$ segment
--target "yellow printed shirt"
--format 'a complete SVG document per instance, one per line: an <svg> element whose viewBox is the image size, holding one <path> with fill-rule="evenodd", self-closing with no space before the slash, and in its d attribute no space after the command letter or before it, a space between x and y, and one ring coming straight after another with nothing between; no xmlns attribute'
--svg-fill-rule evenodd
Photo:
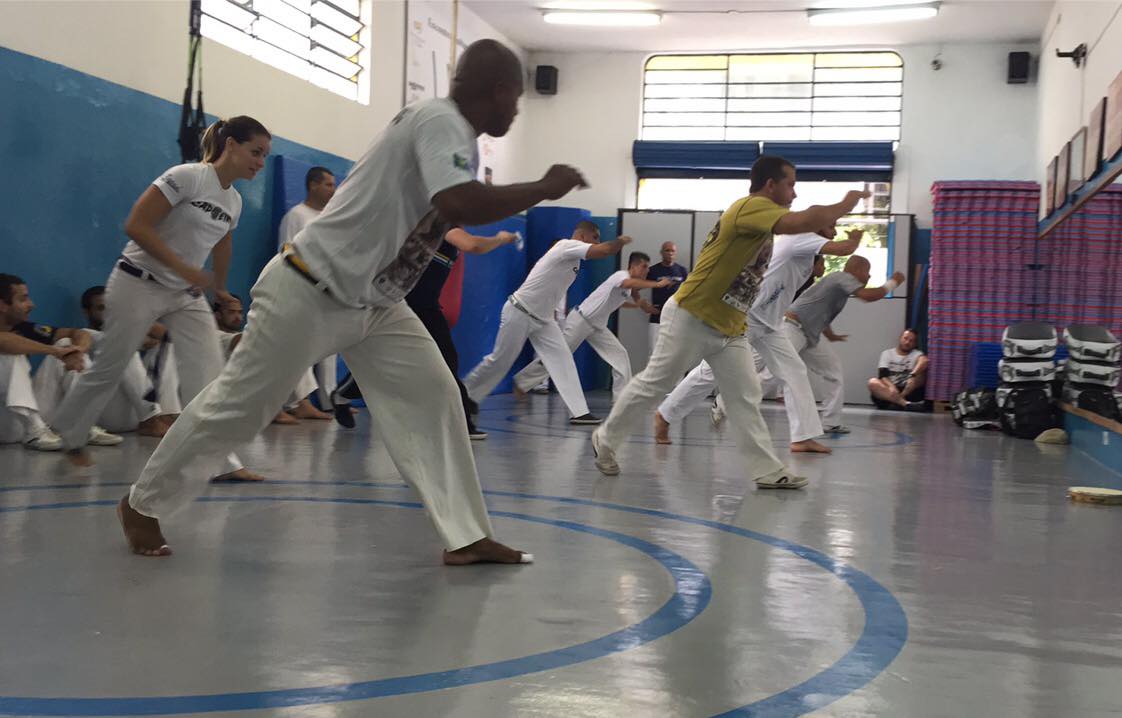
<svg viewBox="0 0 1122 718"><path fill-rule="evenodd" d="M723 214L707 238L694 268L675 295L678 305L714 329L728 336L739 336L747 329L746 314L756 299L761 282L770 262L773 240L772 228L789 210L762 196L749 196L736 201Z"/></svg>

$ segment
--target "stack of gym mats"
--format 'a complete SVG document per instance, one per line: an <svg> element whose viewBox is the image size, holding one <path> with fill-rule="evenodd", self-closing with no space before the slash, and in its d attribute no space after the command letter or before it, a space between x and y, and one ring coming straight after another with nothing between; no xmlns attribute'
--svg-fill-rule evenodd
<svg viewBox="0 0 1122 718"><path fill-rule="evenodd" d="M969 372L971 346L978 342L999 342L1006 325L1032 319L1034 305L1040 301L1035 294L1036 273L1027 267L1036 263L1036 241L1040 186L1032 182L956 181L933 184L933 225L930 272L928 352L930 363L927 398L946 401L962 389Z"/></svg>

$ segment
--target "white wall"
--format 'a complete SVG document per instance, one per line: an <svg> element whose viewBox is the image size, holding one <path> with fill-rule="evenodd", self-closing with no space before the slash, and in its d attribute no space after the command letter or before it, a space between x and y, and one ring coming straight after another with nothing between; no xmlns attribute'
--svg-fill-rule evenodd
<svg viewBox="0 0 1122 718"><path fill-rule="evenodd" d="M904 111L892 211L917 214L921 225L930 226L930 185L937 179L1032 179L1036 132L1036 84L1006 85L1007 52L1018 50L1038 51L1036 46L988 45L907 46L898 50L904 60ZM564 202L590 208L595 214L614 214L618 207L634 207L636 183L630 157L631 143L638 137L644 53L531 53L529 65L550 64L559 67L559 92L551 98L529 91L523 109L532 138L523 155L523 175L540 174L551 162L566 161L584 170L593 188ZM933 72L930 62L941 50L942 70Z"/></svg>
<svg viewBox="0 0 1122 718"><path fill-rule="evenodd" d="M1122 69L1122 2L1099 2L1056 2L1041 40L1042 51L1039 68L1040 101L1038 109L1039 135L1033 177L1042 180L1047 164L1088 120L1091 109L1104 96L1109 85ZM1055 50L1070 51L1082 42L1088 45L1089 53L1085 64L1077 69L1071 60L1055 57Z"/></svg>

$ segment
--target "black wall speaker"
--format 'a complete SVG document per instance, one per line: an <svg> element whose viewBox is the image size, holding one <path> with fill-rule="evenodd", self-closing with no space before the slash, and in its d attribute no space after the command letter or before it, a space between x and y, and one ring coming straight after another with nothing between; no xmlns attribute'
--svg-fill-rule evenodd
<svg viewBox="0 0 1122 718"><path fill-rule="evenodd" d="M1010 52L1008 55L1008 63L1007 84L1024 84L1029 81L1030 73L1031 56L1029 52Z"/></svg>
<svg viewBox="0 0 1122 718"><path fill-rule="evenodd" d="M553 95L557 94L558 82L558 70L556 66L542 65L537 65L535 73L535 88L538 93L545 95Z"/></svg>

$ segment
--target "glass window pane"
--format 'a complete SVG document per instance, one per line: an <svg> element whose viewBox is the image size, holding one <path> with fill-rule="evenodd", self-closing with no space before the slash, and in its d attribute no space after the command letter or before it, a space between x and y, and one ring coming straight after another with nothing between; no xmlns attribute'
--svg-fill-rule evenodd
<svg viewBox="0 0 1122 718"><path fill-rule="evenodd" d="M684 127L648 127L643 128L643 140L650 140L674 141L683 140L725 140L723 127L698 127L694 128Z"/></svg>
<svg viewBox="0 0 1122 718"><path fill-rule="evenodd" d="M897 111L901 109L901 97L834 97L832 98L815 98L813 102L813 109L817 111Z"/></svg>
<svg viewBox="0 0 1122 718"><path fill-rule="evenodd" d="M721 113L709 113L700 112L696 113L644 113L644 126L667 126L671 127L682 126L688 127L715 126L719 127L724 125L725 114Z"/></svg>
<svg viewBox="0 0 1122 718"><path fill-rule="evenodd" d="M902 68L826 68L814 70L814 80L818 82L874 82L878 81L891 82L898 82L902 80Z"/></svg>
<svg viewBox="0 0 1122 718"><path fill-rule="evenodd" d="M728 112L767 112L790 111L810 111L812 100L808 98L804 99L728 99Z"/></svg>
<svg viewBox="0 0 1122 718"><path fill-rule="evenodd" d="M331 0L334 5L357 19L360 15L360 0Z"/></svg>
<svg viewBox="0 0 1122 718"><path fill-rule="evenodd" d="M223 21L232 27L246 32L250 31L255 16L250 12L225 0L202 0L201 7L203 13Z"/></svg>
<svg viewBox="0 0 1122 718"><path fill-rule="evenodd" d="M333 73L318 67L313 67L308 78L312 83L353 100L357 100L358 85L354 82L343 78Z"/></svg>
<svg viewBox="0 0 1122 718"><path fill-rule="evenodd" d="M821 126L900 126L900 112L815 112L813 116L813 125Z"/></svg>
<svg viewBox="0 0 1122 718"><path fill-rule="evenodd" d="M762 84L758 85L746 84L729 84L729 97L760 98L788 98L811 97L813 86L808 83L803 84Z"/></svg>
<svg viewBox="0 0 1122 718"><path fill-rule="evenodd" d="M729 68L729 80L735 82L809 82L813 77L813 54L783 54L781 55L735 55L730 57Z"/></svg>
<svg viewBox="0 0 1122 718"><path fill-rule="evenodd" d="M728 126L772 126L776 127L807 126L811 125L811 112L791 112L787 113L728 113Z"/></svg>
<svg viewBox="0 0 1122 718"><path fill-rule="evenodd" d="M324 2L317 1L312 4L311 11L312 17L347 36L352 36L358 33L362 26L358 21L339 11Z"/></svg>
<svg viewBox="0 0 1122 718"><path fill-rule="evenodd" d="M253 56L261 61L301 78L307 79L310 68L309 63L262 40L257 40Z"/></svg>
<svg viewBox="0 0 1122 718"><path fill-rule="evenodd" d="M202 35L251 56L255 45L255 40L249 35L241 32L235 28L207 15L202 15L200 26Z"/></svg>
<svg viewBox="0 0 1122 718"><path fill-rule="evenodd" d="M894 141L899 139L899 126L890 127L816 127L812 130L810 140L876 141Z"/></svg>
<svg viewBox="0 0 1122 718"><path fill-rule="evenodd" d="M886 82L884 83L822 83L814 86L814 96L898 96L902 94L902 83L896 82Z"/></svg>
<svg viewBox="0 0 1122 718"><path fill-rule="evenodd" d="M724 55L662 55L650 58L647 62L645 67L646 71L657 70L725 70L728 65L728 56Z"/></svg>
<svg viewBox="0 0 1122 718"><path fill-rule="evenodd" d="M302 12L282 0L254 0L253 9L259 13L294 31L306 36L311 32L311 18L306 12Z"/></svg>
<svg viewBox="0 0 1122 718"><path fill-rule="evenodd" d="M363 69L357 64L344 59L326 49L317 47L311 53L311 58L314 63L337 74L349 79L354 77Z"/></svg>
<svg viewBox="0 0 1122 718"><path fill-rule="evenodd" d="M653 85L646 85L644 89L644 97L649 98L723 98L725 94L725 86L720 84L708 85L668 84L662 85L657 84Z"/></svg>
<svg viewBox="0 0 1122 718"><path fill-rule="evenodd" d="M312 28L311 35L313 41L329 48L341 55L349 58L357 55L362 46L350 39L330 29L324 25L318 24Z"/></svg>
<svg viewBox="0 0 1122 718"><path fill-rule="evenodd" d="M254 33L258 38L303 58L307 58L311 50L311 44L308 38L284 27L268 18L260 17L254 24Z"/></svg>
<svg viewBox="0 0 1122 718"><path fill-rule="evenodd" d="M682 83L693 84L716 83L724 84L726 77L726 70L704 70L702 71L653 71L645 73L645 80L647 84L665 84Z"/></svg>
<svg viewBox="0 0 1122 718"><path fill-rule="evenodd" d="M767 141L805 141L811 139L811 128L807 127L728 127L726 134L726 140Z"/></svg>
<svg viewBox="0 0 1122 718"><path fill-rule="evenodd" d="M719 98L712 99L702 98L687 98L683 99L647 99L644 103L644 111L649 112L724 112L726 100Z"/></svg>
<svg viewBox="0 0 1122 718"><path fill-rule="evenodd" d="M893 52L863 52L859 53L820 53L815 56L815 65L820 68L827 67L902 67L903 63L899 55Z"/></svg>

